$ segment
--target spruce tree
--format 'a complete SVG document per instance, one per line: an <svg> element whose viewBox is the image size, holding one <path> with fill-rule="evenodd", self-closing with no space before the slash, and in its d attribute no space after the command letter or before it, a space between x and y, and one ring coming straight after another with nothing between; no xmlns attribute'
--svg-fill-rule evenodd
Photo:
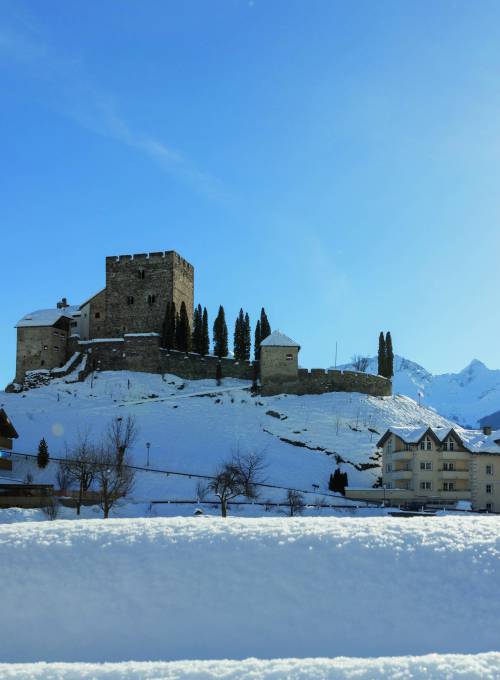
<svg viewBox="0 0 500 680"><path fill-rule="evenodd" d="M241 309L235 323L234 335L233 342L233 348L234 356L235 360L240 361L244 360L245 347L244 349L244 331L245 333L244 324L245 324L244 317L243 309Z"/></svg>
<svg viewBox="0 0 500 680"><path fill-rule="evenodd" d="M248 313L246 313L244 318L243 335L243 347L244 351L243 354L243 358L246 362L250 360L251 348L251 328L250 319Z"/></svg>
<svg viewBox="0 0 500 680"><path fill-rule="evenodd" d="M271 334L271 328L264 308L261 309L260 324L260 331L261 335L260 340L261 342Z"/></svg>
<svg viewBox="0 0 500 680"><path fill-rule="evenodd" d="M163 324L162 335L162 341L163 347L170 350L176 348L176 311L174 302L167 302L166 312Z"/></svg>
<svg viewBox="0 0 500 680"><path fill-rule="evenodd" d="M186 305L185 305L184 300L181 305L180 312L178 316L176 337L177 341L177 348L179 351L188 352L191 350L191 335L189 319L187 313Z"/></svg>
<svg viewBox="0 0 500 680"><path fill-rule="evenodd" d="M386 344L383 332L381 331L379 335L378 360L378 375L385 376L386 370Z"/></svg>
<svg viewBox="0 0 500 680"><path fill-rule="evenodd" d="M209 353L210 345L209 333L208 322L208 315L206 307L203 310L202 321L201 342L200 349L200 353L203 357Z"/></svg>
<svg viewBox="0 0 500 680"><path fill-rule="evenodd" d="M192 341L192 350L198 354L202 354L202 309L200 303L194 310L193 322Z"/></svg>
<svg viewBox="0 0 500 680"><path fill-rule="evenodd" d="M44 469L48 464L49 460L49 456L48 447L45 439L43 437L38 446L37 463L39 468Z"/></svg>
<svg viewBox="0 0 500 680"><path fill-rule="evenodd" d="M386 353L386 368L385 377L391 379L394 374L394 355L393 350L391 333L387 332L385 337Z"/></svg>
<svg viewBox="0 0 500 680"><path fill-rule="evenodd" d="M221 305L216 319L214 323L213 331L214 339L214 354L219 357L226 357L228 353L228 334L223 305Z"/></svg>
<svg viewBox="0 0 500 680"><path fill-rule="evenodd" d="M254 357L257 362L260 358L260 351L261 333L261 329L260 320L258 320L256 324L254 340Z"/></svg>

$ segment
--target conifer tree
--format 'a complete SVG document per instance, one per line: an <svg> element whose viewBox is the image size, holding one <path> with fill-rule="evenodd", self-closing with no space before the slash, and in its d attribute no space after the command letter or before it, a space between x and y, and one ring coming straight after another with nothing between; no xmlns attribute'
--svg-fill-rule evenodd
<svg viewBox="0 0 500 680"><path fill-rule="evenodd" d="M214 354L219 357L226 357L228 353L228 333L225 318L225 314L223 306L221 305L216 319L214 323L213 331L214 341Z"/></svg>
<svg viewBox="0 0 500 680"><path fill-rule="evenodd" d="M244 347L244 334L245 330L244 325L245 325L243 309L240 309L239 314L235 322L235 328L234 333L233 346L234 358L238 361L243 361L244 359L245 348Z"/></svg>
<svg viewBox="0 0 500 680"><path fill-rule="evenodd" d="M386 370L386 344L383 332L381 331L379 335L378 360L378 375L385 376Z"/></svg>
<svg viewBox="0 0 500 680"><path fill-rule="evenodd" d="M260 327L261 335L260 340L261 342L271 334L271 328L264 308L261 309L260 323Z"/></svg>
<svg viewBox="0 0 500 680"><path fill-rule="evenodd" d="M335 472L330 476L329 485L329 490L333 492L340 493L345 496L345 489L348 484L348 477L346 472L341 472L339 468L336 468Z"/></svg>
<svg viewBox="0 0 500 680"><path fill-rule="evenodd" d="M198 354L202 354L202 309L200 303L194 310L193 322L192 341L192 350Z"/></svg>
<svg viewBox="0 0 500 680"><path fill-rule="evenodd" d="M166 312L163 324L162 335L162 343L164 348L169 349L176 349L176 311L174 302L167 302Z"/></svg>
<svg viewBox="0 0 500 680"><path fill-rule="evenodd" d="M48 447L45 439L43 437L38 446L37 460L37 464L39 468L44 469L48 464L49 460L49 456Z"/></svg>
<svg viewBox="0 0 500 680"><path fill-rule="evenodd" d="M209 333L208 322L208 315L206 307L203 309L202 322L201 340L200 349L200 353L203 357L209 353L210 345Z"/></svg>
<svg viewBox="0 0 500 680"><path fill-rule="evenodd" d="M394 355L393 350L391 333L387 332L385 337L386 353L386 366L385 377L391 379L394 374Z"/></svg>
<svg viewBox="0 0 500 680"><path fill-rule="evenodd" d="M191 335L189 319L187 313L186 305L185 305L184 300L181 305L180 312L178 316L176 332L176 342L178 351L189 352L191 349Z"/></svg>
<svg viewBox="0 0 500 680"><path fill-rule="evenodd" d="M254 357L256 361L260 359L260 349L261 335L261 331L260 320L257 320L255 331L254 342Z"/></svg>
<svg viewBox="0 0 500 680"><path fill-rule="evenodd" d="M244 354L243 359L249 362L251 351L251 328L250 319L248 313L246 313L244 318L243 335L243 344Z"/></svg>

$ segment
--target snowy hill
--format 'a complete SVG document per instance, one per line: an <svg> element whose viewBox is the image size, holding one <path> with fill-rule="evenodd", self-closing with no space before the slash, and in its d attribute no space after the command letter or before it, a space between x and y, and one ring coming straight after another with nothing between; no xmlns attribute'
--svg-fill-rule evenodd
<svg viewBox="0 0 500 680"><path fill-rule="evenodd" d="M466 427L477 427L480 419L500 410L500 370L488 368L484 363L475 359L459 373L453 373L433 375L420 365L400 356L395 356L393 386L394 394L402 394L418 401L418 392L422 393L421 403L436 410L440 414ZM369 363L368 372L377 374L377 357L372 357ZM498 419L490 424L500 423L500 413ZM351 364L341 368L352 368Z"/></svg>
<svg viewBox="0 0 500 680"><path fill-rule="evenodd" d="M52 458L63 457L66 443L72 445L79 431L88 431L98 439L112 417L134 414L140 431L140 436L132 452L134 465L145 466L147 462L146 442L150 442L150 467L158 470L211 475L219 463L238 451L242 453L257 452L265 456L267 467L265 474L267 483L306 490L317 496L327 493L329 477L338 464L347 472L350 486L371 487L381 472L374 451L380 435L391 425L450 425L446 419L403 396L379 398L353 393L335 393L305 396L252 397L248 383L227 378L219 389L213 380L189 381L170 376L120 372L102 372L93 382L67 384L64 379L56 379L49 385L18 394L0 393L0 405L5 408L20 435L15 442L15 451L34 453L41 438L46 437ZM154 500L196 499L197 479L142 470L138 474L133 497L137 503L149 503ZM38 470L33 459L15 459L15 476L21 480L28 472L32 474L34 483L54 482L58 466L52 462L46 470ZM262 499L283 500L284 491L263 489ZM159 512L167 511L166 506L156 506Z"/></svg>

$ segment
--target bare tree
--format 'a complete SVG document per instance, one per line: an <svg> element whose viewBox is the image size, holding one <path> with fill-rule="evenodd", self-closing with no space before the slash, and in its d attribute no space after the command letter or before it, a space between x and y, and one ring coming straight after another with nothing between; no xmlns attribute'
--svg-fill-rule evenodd
<svg viewBox="0 0 500 680"><path fill-rule="evenodd" d="M63 461L59 461L59 465L56 474L56 480L58 487L61 492L65 494L71 484L71 480L66 467L64 459Z"/></svg>
<svg viewBox="0 0 500 680"><path fill-rule="evenodd" d="M127 463L127 459L123 457L121 464L117 464L115 451L102 446L98 452L96 466L96 484L98 495L98 503L103 511L104 518L108 518L111 509L120 499L130 494L134 487L135 475L134 471Z"/></svg>
<svg viewBox="0 0 500 680"><path fill-rule="evenodd" d="M66 478L68 484L74 484L77 488L78 494L76 500L76 514L80 515L81 508L86 494L92 486L96 475L97 455L96 446L90 439L88 432L84 434L80 434L76 443L71 449L67 451L65 459L60 462L60 471L59 476Z"/></svg>
<svg viewBox="0 0 500 680"><path fill-rule="evenodd" d="M366 357L358 355L354 355L351 359L351 363L354 369L359 372L364 372L368 369L369 363L369 357Z"/></svg>
<svg viewBox="0 0 500 680"><path fill-rule="evenodd" d="M227 517L227 507L229 501L239 496L244 496L249 499L255 499L258 497L257 488L259 481L259 476L264 466L263 457L259 454L250 454L246 456L242 456L238 454L229 461L223 463L216 472L215 476L210 482L208 488L219 498L222 517Z"/></svg>
<svg viewBox="0 0 500 680"><path fill-rule="evenodd" d="M245 495L247 498L256 499L258 495L257 485L266 481L263 474L267 466L263 453L250 453L242 456L238 451L233 458L233 462L238 468L245 487Z"/></svg>
<svg viewBox="0 0 500 680"><path fill-rule="evenodd" d="M43 497L41 509L45 516L50 520L54 520L58 518L60 507L58 501L51 495L47 495Z"/></svg>
<svg viewBox="0 0 500 680"><path fill-rule="evenodd" d="M118 465L122 464L128 449L132 447L136 440L139 433L136 420L133 415L128 415L126 418L120 417L113 418L108 425L106 432L106 442L108 446L115 454Z"/></svg>
<svg viewBox="0 0 500 680"><path fill-rule="evenodd" d="M292 517L297 514L302 514L304 510L305 506L304 499L303 495L299 492L294 490L288 490L286 496L285 504L288 509L289 516Z"/></svg>
<svg viewBox="0 0 500 680"><path fill-rule="evenodd" d="M207 498L207 495L209 490L207 484L201 481L198 481L196 488L197 503L198 502L205 502Z"/></svg>

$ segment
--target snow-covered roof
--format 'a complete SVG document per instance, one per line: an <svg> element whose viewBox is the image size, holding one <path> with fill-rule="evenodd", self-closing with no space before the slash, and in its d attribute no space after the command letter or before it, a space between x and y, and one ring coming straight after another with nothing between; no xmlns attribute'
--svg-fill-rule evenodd
<svg viewBox="0 0 500 680"><path fill-rule="evenodd" d="M268 336L261 342L261 346L293 347L300 347L300 345L280 331L276 330Z"/></svg>
<svg viewBox="0 0 500 680"><path fill-rule="evenodd" d="M25 315L16 325L16 327L29 327L52 326L62 317L66 317L70 319L79 312L79 306L69 306L61 309L56 308L37 310Z"/></svg>
<svg viewBox="0 0 500 680"><path fill-rule="evenodd" d="M379 443L386 439L388 433L394 434L408 444L418 444L424 435L428 432L435 436L438 441L442 442L452 433L456 436L464 448L473 454L483 453L496 454L500 454L500 430L493 431L489 436L478 430L467 430L460 428L422 426L417 428L405 427L390 427L383 436Z"/></svg>

